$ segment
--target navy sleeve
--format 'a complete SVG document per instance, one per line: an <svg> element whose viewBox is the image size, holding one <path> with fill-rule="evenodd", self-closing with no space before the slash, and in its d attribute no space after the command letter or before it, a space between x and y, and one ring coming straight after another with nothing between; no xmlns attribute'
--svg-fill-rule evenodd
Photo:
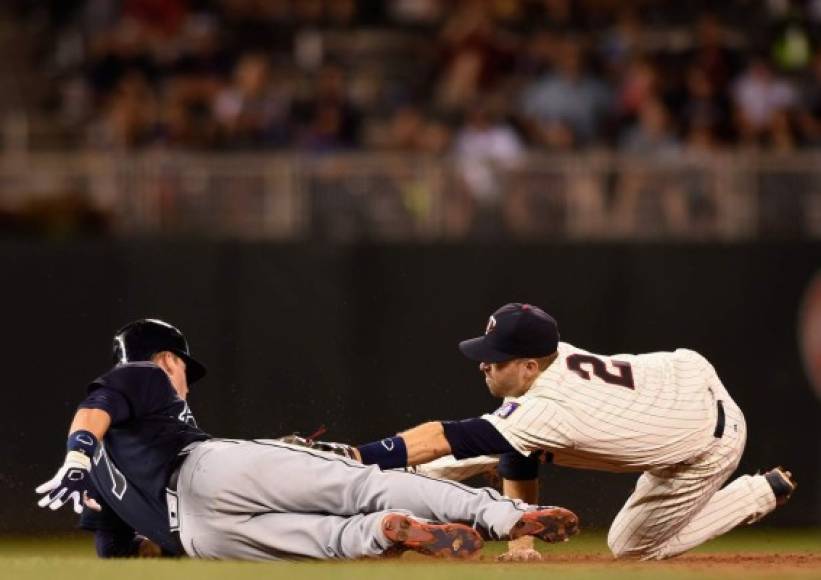
<svg viewBox="0 0 821 580"><path fill-rule="evenodd" d="M132 529L130 532L117 532L106 530L98 530L95 534L95 546L98 557L103 558L120 558L137 556L139 552L139 547L142 540L136 534Z"/></svg>
<svg viewBox="0 0 821 580"><path fill-rule="evenodd" d="M93 488L87 494L100 504L101 511L95 511L85 506L80 519L79 528L95 532L95 546L98 557L103 558L129 557L137 555L140 542L134 529L123 521L105 502Z"/></svg>
<svg viewBox="0 0 821 580"><path fill-rule="evenodd" d="M93 409L99 409L107 412L111 418L111 424L116 425L130 418L131 412L127 399L117 391L107 387L101 387L91 392L78 406L78 408Z"/></svg>
<svg viewBox="0 0 821 580"><path fill-rule="evenodd" d="M539 473L539 453L538 451L525 456L517 452L510 452L502 454L498 466L498 473L505 479L516 481L532 480L537 478Z"/></svg>
<svg viewBox="0 0 821 580"><path fill-rule="evenodd" d="M121 364L96 380L88 387L90 395L100 388L109 389L116 392L124 398L127 402L131 418L137 418L150 414L167 406L170 399L176 396L167 374L157 366L148 362Z"/></svg>
<svg viewBox="0 0 821 580"><path fill-rule="evenodd" d="M134 529L123 521L96 491L97 490L93 488L88 491L88 496L96 500L102 509L98 512L85 506L80 517L79 528L90 531L106 531L121 535L129 533L133 535Z"/></svg>
<svg viewBox="0 0 821 580"><path fill-rule="evenodd" d="M445 436L449 443L454 457L460 459L490 454L501 454L510 452L518 453L491 423L482 418L474 418L458 421L442 421Z"/></svg>

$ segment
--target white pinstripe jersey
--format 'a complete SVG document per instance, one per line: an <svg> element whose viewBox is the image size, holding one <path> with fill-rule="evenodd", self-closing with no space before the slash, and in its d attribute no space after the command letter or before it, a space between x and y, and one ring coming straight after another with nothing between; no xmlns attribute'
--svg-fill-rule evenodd
<svg viewBox="0 0 821 580"><path fill-rule="evenodd" d="M708 386L718 379L711 364L696 352L684 349L639 355L597 355L563 342L559 344L557 358L536 380L529 390L520 397L510 398L493 414L484 415L517 450L526 454L536 450L545 450L553 453L553 462L560 465L620 472L644 470L678 463L691 458L705 448L712 440L717 417L716 402Z"/></svg>

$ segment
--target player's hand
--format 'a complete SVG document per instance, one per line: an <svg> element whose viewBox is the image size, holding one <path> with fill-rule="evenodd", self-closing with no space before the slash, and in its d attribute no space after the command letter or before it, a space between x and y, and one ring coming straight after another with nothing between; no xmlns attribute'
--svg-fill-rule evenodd
<svg viewBox="0 0 821 580"><path fill-rule="evenodd" d="M156 544L144 536L138 536L139 541L137 557L142 558L157 558L162 557L162 550L159 545Z"/></svg>
<svg viewBox="0 0 821 580"><path fill-rule="evenodd" d="M542 561L542 556L537 550L530 548L520 549L522 548L514 548L516 549L511 549L504 553L496 557L496 561L503 562L523 562Z"/></svg>
<svg viewBox="0 0 821 580"><path fill-rule="evenodd" d="M89 491L83 491L83 502L84 506L95 512L102 512L102 506L98 502L96 496L87 492Z"/></svg>
<svg viewBox="0 0 821 580"><path fill-rule="evenodd" d="M495 560L503 562L523 562L542 561L542 556L534 547L534 540L532 536L524 536L508 543L508 551L498 556Z"/></svg>
<svg viewBox="0 0 821 580"><path fill-rule="evenodd" d="M83 512L82 497L91 485L90 478L90 468L91 462L89 457L78 451L69 451L66 456L64 463L57 472L52 479L38 486L35 491L38 494L45 494L38 502L39 506L44 508L48 506L51 510L56 510L72 499L74 511L78 514Z"/></svg>

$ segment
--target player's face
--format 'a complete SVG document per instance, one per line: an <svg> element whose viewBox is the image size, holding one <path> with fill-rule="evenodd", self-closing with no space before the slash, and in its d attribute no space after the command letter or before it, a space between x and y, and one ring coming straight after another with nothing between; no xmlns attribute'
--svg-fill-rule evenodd
<svg viewBox="0 0 821 580"><path fill-rule="evenodd" d="M496 397L518 396L524 393L528 387L523 367L524 359L515 359L515 360L499 363L481 363L479 368L484 373L486 383L491 393Z"/></svg>
<svg viewBox="0 0 821 580"><path fill-rule="evenodd" d="M186 372L186 364L184 360L174 354L171 358L173 359L172 368L171 381L175 389L182 400L187 400L188 389Z"/></svg>
<svg viewBox="0 0 821 580"><path fill-rule="evenodd" d="M169 376L170 382L181 399L186 400L188 392L187 378L185 373L186 367L185 361L176 355L170 352L165 352L161 354L156 362Z"/></svg>

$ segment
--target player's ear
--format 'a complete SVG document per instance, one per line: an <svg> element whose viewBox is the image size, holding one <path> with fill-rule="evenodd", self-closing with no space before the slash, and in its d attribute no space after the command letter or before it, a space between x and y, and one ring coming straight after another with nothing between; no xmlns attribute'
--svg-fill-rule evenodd
<svg viewBox="0 0 821 580"><path fill-rule="evenodd" d="M535 376L540 374L541 370L538 359L526 359L526 368L529 374Z"/></svg>
<svg viewBox="0 0 821 580"><path fill-rule="evenodd" d="M168 371L169 367L169 363L168 359L169 355L173 355L174 354L167 351L156 352L151 358L151 361L158 366L164 370Z"/></svg>

